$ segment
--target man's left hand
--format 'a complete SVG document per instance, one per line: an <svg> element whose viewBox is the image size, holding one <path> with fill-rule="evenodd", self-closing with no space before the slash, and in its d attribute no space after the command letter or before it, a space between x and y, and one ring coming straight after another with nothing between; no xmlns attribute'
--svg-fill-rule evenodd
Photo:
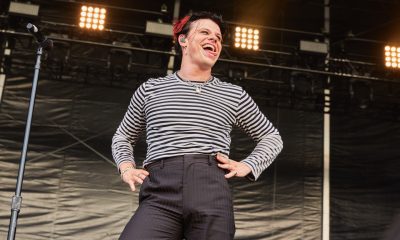
<svg viewBox="0 0 400 240"><path fill-rule="evenodd" d="M249 167L244 163L229 159L226 155L217 152L216 159L219 161L218 166L219 167L228 171L229 171L226 175L225 173L225 178L230 178L235 176L239 177L243 177L249 174L251 171L250 167Z"/></svg>

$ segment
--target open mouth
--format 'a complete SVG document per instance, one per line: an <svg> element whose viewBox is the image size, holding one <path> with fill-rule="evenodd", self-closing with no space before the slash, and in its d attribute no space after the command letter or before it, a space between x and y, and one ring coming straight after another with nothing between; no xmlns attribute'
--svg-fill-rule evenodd
<svg viewBox="0 0 400 240"><path fill-rule="evenodd" d="M214 56L218 55L217 54L217 51L216 46L215 46L211 44L206 44L201 47L208 53Z"/></svg>

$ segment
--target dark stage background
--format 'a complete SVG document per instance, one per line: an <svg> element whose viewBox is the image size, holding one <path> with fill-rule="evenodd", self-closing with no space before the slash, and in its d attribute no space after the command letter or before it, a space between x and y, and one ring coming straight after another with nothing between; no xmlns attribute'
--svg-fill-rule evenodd
<svg viewBox="0 0 400 240"><path fill-rule="evenodd" d="M18 224L17 239L116 239L123 227L137 207L137 193L131 193L128 187L121 182L115 167L111 164L110 145L111 138L125 111L134 88L121 89L100 87L82 84L60 82L41 79L39 86L23 190L23 205ZM261 101L260 106L274 124L279 128L285 143L285 150L257 182L251 183L243 179L234 179L231 183L235 199L235 214L237 229L236 239L319 239L321 227L321 203L322 115L318 113L263 107ZM0 126L2 151L0 156L1 180L1 209L0 234L5 237L7 231L9 211L9 201L13 193L18 165L29 91L29 79L15 76L8 79L4 100L1 107ZM231 155L233 159L242 159L250 152L255 144L238 129L232 132L233 141ZM143 160L145 154L145 145L143 141L137 147L137 158Z"/></svg>
<svg viewBox="0 0 400 240"><path fill-rule="evenodd" d="M395 215L400 213L400 147L400 126L399 122L385 120L363 113L344 115L334 115L332 119L332 153L331 178L332 192L331 205L332 211L331 215L332 227L331 239L337 240L348 239L383 239L382 234L388 227L389 223L394 222ZM400 234L390 240L400 239ZM395 229L400 229L398 224Z"/></svg>
<svg viewBox="0 0 400 240"><path fill-rule="evenodd" d="M137 193L132 193L120 180L110 154L110 140L125 111L134 88L113 88L41 79L39 85L23 191L23 205L18 224L17 239L115 239L137 206ZM237 227L236 239L321 239L322 155L322 114L307 111L266 107L261 101L257 103L280 130L284 141L284 151L256 183L250 183L242 179L230 181L235 198L235 215ZM332 191L331 202L332 239L379 239L399 209L399 163L400 125L395 122L354 113L345 115L332 114L332 164L331 177ZM8 78L5 94L1 107L0 124L1 140L0 163L1 196L0 235L6 237L8 223L10 199L13 194L24 130L30 86L29 78L15 75ZM255 144L239 130L233 130L232 159L243 159ZM146 145L141 141L137 148L138 159L144 159ZM137 79L138 84L145 79Z"/></svg>

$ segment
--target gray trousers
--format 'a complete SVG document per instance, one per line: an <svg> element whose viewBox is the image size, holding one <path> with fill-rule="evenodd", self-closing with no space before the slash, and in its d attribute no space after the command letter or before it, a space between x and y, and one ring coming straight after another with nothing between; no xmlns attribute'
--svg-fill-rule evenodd
<svg viewBox="0 0 400 240"><path fill-rule="evenodd" d="M233 208L231 192L227 181L224 177L225 171L219 168L214 155L185 155L163 159L149 164L146 168L150 173L141 186L139 197L139 206L134 215L128 223L120 236L120 240L157 240L161 239L180 240L184 238L188 240L228 240L233 239L235 231Z"/></svg>

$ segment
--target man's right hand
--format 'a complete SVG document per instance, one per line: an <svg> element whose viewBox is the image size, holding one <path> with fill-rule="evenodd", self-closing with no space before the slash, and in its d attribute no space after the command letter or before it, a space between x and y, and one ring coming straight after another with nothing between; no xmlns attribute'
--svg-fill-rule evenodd
<svg viewBox="0 0 400 240"><path fill-rule="evenodd" d="M131 190L131 191L135 191L135 185L138 184L142 184L144 180L149 174L146 170L134 168L133 164L129 162L122 162L120 166L120 172L124 174L121 176L122 180L130 186ZM125 172L123 171L126 170Z"/></svg>

